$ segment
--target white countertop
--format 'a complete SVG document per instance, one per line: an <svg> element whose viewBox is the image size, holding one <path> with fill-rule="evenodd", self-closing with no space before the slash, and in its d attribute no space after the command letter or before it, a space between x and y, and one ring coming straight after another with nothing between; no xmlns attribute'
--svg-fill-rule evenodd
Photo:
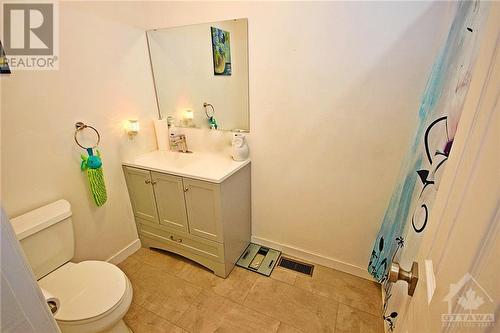
<svg viewBox="0 0 500 333"><path fill-rule="evenodd" d="M220 183L246 165L250 163L250 160L239 162L235 161L229 156L218 154L203 152L184 153L168 151L155 151L144 154L123 162L123 165L134 167L196 179L216 183Z"/></svg>

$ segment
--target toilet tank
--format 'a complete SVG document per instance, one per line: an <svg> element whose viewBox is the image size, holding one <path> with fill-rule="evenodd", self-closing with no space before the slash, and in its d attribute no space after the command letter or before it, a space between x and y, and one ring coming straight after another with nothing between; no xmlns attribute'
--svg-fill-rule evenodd
<svg viewBox="0 0 500 333"><path fill-rule="evenodd" d="M15 218L11 219L12 226L37 279L41 278L72 259L74 255L74 240L73 227L71 217L72 214L69 202L65 200L58 200L58 201L36 209Z"/></svg>

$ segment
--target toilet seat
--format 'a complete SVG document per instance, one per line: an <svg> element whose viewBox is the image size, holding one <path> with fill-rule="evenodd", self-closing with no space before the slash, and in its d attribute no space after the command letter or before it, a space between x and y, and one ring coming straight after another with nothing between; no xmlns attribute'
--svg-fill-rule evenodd
<svg viewBox="0 0 500 333"><path fill-rule="evenodd" d="M106 262L98 261L85 261L78 263L67 263L39 280L40 286L60 299L60 306L58 311L54 317L59 322L76 322L92 320L92 318L100 317L107 313L112 311L119 305L127 290L127 279L124 273L116 266Z"/></svg>

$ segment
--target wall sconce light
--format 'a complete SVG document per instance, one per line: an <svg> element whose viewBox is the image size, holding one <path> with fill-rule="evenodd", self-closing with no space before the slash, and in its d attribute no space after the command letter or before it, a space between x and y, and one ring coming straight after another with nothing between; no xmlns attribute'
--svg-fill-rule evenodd
<svg viewBox="0 0 500 333"><path fill-rule="evenodd" d="M184 112L184 116L183 118L184 122L184 126L189 127L193 127L193 123L194 115L193 110L189 109L185 109Z"/></svg>
<svg viewBox="0 0 500 333"><path fill-rule="evenodd" d="M136 135L137 135L140 129L140 127L139 123L137 119L129 119L126 123L126 131L129 137L132 138Z"/></svg>

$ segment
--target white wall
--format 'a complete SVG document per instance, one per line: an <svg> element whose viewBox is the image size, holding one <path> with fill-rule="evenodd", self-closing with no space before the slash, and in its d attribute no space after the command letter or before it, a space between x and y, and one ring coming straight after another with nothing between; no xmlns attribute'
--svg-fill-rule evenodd
<svg viewBox="0 0 500 333"><path fill-rule="evenodd" d="M228 3L149 2L145 3L62 3L61 8L61 71L49 73L17 73L2 82L2 197L7 211L12 216L57 198L66 196L73 204L77 221L77 254L81 257L107 258L136 237L119 161L124 154L152 149L154 132L146 120L156 116L153 91L142 29L182 25L243 17L249 18L250 105L252 170L252 215L254 236L303 250L330 261L347 263L360 272L364 270L414 124L420 98L448 18L450 4L444 3L404 2ZM78 168L77 150L72 141L72 126L76 120L83 120L96 125L103 133L104 166L111 199L105 208L95 209L89 201L85 181ZM130 143L120 129L120 121L136 114L145 126L136 141Z"/></svg>
<svg viewBox="0 0 500 333"><path fill-rule="evenodd" d="M176 124L183 121L185 114L185 109L192 109L194 117L193 123L196 127L207 129L209 125L203 107L204 102L212 104L215 109L215 115L219 129L249 129L248 98L248 56L247 21L243 19L185 26L148 32L151 53L160 111L164 120L169 115L175 116ZM211 27L216 27L230 33L232 75L228 76L214 75L214 67L212 57Z"/></svg>
<svg viewBox="0 0 500 333"><path fill-rule="evenodd" d="M155 146L154 131L150 123L156 112L156 108L144 30L115 20L102 18L94 14L93 10L86 10L84 5L60 3L60 41L61 47L59 71L20 71L8 76L2 76L2 117L1 121L2 137L2 202L10 218L60 198L66 198L72 205L76 238L76 259L90 258L106 259L133 241L137 236L124 179L120 167L121 158L126 154L153 150ZM83 121L96 127L102 134L100 149L102 153L104 174L108 192L108 202L101 208L96 208L90 197L86 176L80 170L80 153L85 153L73 142L74 124L78 121ZM133 141L129 140L122 127L122 121L136 117L144 124L141 134Z"/></svg>
<svg viewBox="0 0 500 333"><path fill-rule="evenodd" d="M276 3L207 5L184 3L158 4L148 4L147 27L164 27L240 17L249 17L250 102L252 171L252 204L253 236L262 242L266 240L318 255L326 263L344 262L350 265L336 265L354 272L364 272L371 249L416 121L416 114L427 77L442 40L452 5L444 3L400 2L380 2ZM173 11L176 15L162 15Z"/></svg>

